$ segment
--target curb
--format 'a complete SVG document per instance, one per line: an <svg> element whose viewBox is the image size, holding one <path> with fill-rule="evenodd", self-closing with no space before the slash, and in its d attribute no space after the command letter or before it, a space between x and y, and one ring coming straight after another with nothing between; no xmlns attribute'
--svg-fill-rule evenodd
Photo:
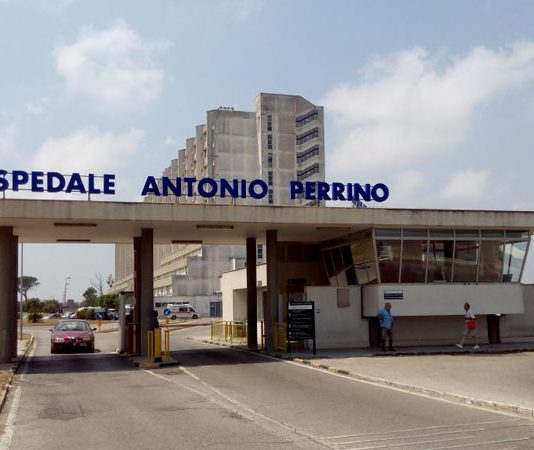
<svg viewBox="0 0 534 450"><path fill-rule="evenodd" d="M2 412L3 408L8 396L12 383L14 376L17 372L21 363L23 362L32 346L34 341L34 337L35 336L31 335L28 343L23 353L19 356L11 369L11 373L8 380L6 384L6 389L2 393L2 397L0 400L0 413Z"/></svg>
<svg viewBox="0 0 534 450"><path fill-rule="evenodd" d="M97 330L96 329L95 334L99 334L108 333L119 331L119 328L115 328L113 329L109 329Z"/></svg>
<svg viewBox="0 0 534 450"><path fill-rule="evenodd" d="M452 402L475 406L525 416L530 418L534 417L534 408L531 408L493 401L478 399L462 395L396 382L376 377L369 376L343 369L338 369L327 365L323 363L317 363L311 360L300 358L278 353L268 353L262 350L256 351L249 350L241 346L229 344L225 342L218 342L202 339L193 339L204 343L239 349L252 353L257 353L283 360L291 361L297 363L333 373L343 375L358 380L363 381L380 386L391 387L402 391L421 394L436 398L444 399ZM514 353L514 351L506 353Z"/></svg>

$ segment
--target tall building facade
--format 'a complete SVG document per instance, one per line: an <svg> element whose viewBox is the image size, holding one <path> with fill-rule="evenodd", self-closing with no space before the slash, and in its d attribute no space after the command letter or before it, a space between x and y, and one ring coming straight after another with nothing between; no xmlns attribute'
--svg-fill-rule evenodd
<svg viewBox="0 0 534 450"><path fill-rule="evenodd" d="M299 96L261 93L256 97L255 112L236 111L232 108L221 107L207 112L206 123L196 126L195 136L186 140L185 148L178 150L177 156L163 172L162 176L173 179L186 177L222 179L261 179L268 185L268 195L259 201L267 205L320 206L320 202L306 200L302 198L290 199L289 186L291 181L325 181L324 132L324 109ZM154 247L154 293L156 297L190 297L210 295L220 290L220 276L223 272L244 267L246 256L244 246L216 246L193 244L167 244ZM114 290L133 290L133 245L116 245ZM205 198L194 192L194 196L157 196L150 194L145 197L145 202L179 203L258 204L258 200L247 198L214 197ZM265 254L262 246L258 246L258 262L265 262ZM158 183L161 189L161 178Z"/></svg>

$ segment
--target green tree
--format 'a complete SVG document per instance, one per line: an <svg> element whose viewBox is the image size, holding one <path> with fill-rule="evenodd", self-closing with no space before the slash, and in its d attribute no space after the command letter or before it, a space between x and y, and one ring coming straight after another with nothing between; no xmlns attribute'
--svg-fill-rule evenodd
<svg viewBox="0 0 534 450"><path fill-rule="evenodd" d="M113 294L106 294L101 297L99 302L99 306L100 306L106 309L106 310L111 308L116 309L118 309L119 305L119 296L118 292Z"/></svg>
<svg viewBox="0 0 534 450"><path fill-rule="evenodd" d="M23 277L18 277L18 292L21 293L24 298L24 301L27 301L27 297L28 291L36 287L40 284L37 278L32 276L21 276Z"/></svg>
<svg viewBox="0 0 534 450"><path fill-rule="evenodd" d="M81 306L98 306L98 301L97 290L93 287L88 287L82 295L84 297L84 301L81 302Z"/></svg>
<svg viewBox="0 0 534 450"><path fill-rule="evenodd" d="M60 312L61 308L60 304L57 300L53 299L49 299L51 300L46 300L42 302L42 308L44 312L51 313L55 313Z"/></svg>
<svg viewBox="0 0 534 450"><path fill-rule="evenodd" d="M43 303L37 298L31 298L25 301L25 307L28 314L28 319L34 323L39 321L42 317Z"/></svg>

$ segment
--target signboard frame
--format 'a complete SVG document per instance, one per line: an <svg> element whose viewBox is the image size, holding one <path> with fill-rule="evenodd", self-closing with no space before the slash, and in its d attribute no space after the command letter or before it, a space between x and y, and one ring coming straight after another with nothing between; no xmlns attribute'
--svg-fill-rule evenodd
<svg viewBox="0 0 534 450"><path fill-rule="evenodd" d="M287 302L287 345L288 353L291 353L291 340L304 340L313 339L313 354L316 355L315 312L315 306L313 301L308 301L304 302Z"/></svg>

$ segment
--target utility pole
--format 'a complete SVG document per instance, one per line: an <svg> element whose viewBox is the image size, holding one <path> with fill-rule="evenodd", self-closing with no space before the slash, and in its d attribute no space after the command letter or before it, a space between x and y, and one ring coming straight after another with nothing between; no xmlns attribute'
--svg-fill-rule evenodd
<svg viewBox="0 0 534 450"><path fill-rule="evenodd" d="M67 305L67 286L69 285L68 280L72 279L70 278L72 277L67 277L65 278L64 287L63 303L63 307L66 307Z"/></svg>

